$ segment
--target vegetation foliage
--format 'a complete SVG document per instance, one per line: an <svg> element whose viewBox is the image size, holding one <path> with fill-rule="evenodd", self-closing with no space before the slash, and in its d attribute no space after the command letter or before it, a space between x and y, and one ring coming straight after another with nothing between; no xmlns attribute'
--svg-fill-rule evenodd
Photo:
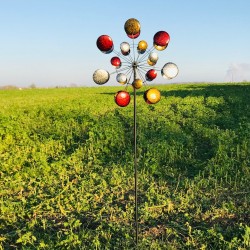
<svg viewBox="0 0 250 250"><path fill-rule="evenodd" d="M133 105L123 108L117 107L114 102L114 93L121 89L114 87L92 88L35 89L0 91L0 249L134 249L134 222L133 115ZM143 92L138 92L137 105L138 135L139 201L139 249L250 249L250 116L250 82L237 84L208 84L158 85L163 98L157 105L147 105L143 99Z"/></svg>

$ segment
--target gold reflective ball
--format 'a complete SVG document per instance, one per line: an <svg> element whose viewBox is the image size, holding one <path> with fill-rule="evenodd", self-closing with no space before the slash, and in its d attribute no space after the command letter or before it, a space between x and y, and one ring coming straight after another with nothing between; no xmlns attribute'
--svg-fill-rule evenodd
<svg viewBox="0 0 250 250"><path fill-rule="evenodd" d="M139 89L143 86L143 81L140 79L135 79L133 83L132 84L134 88Z"/></svg>
<svg viewBox="0 0 250 250"><path fill-rule="evenodd" d="M146 91L144 95L145 95L144 97L145 101L149 104L155 104L159 102L161 98L161 96L160 91L155 88L150 88L150 89Z"/></svg>
<svg viewBox="0 0 250 250"><path fill-rule="evenodd" d="M139 42L138 45L137 49L141 51L145 51L147 49L148 45L146 41L143 40Z"/></svg>
<svg viewBox="0 0 250 250"><path fill-rule="evenodd" d="M139 33L140 31L140 24L138 20L134 18L129 18L131 19L128 19L125 23L124 27L125 31L127 34L128 35L135 35Z"/></svg>

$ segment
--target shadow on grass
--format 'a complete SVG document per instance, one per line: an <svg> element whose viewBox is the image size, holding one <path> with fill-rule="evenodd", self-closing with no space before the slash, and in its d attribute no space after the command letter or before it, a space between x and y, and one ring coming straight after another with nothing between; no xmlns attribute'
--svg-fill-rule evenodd
<svg viewBox="0 0 250 250"><path fill-rule="evenodd" d="M234 98L238 99L238 97L243 98L241 97L249 98L250 94L250 85L248 84L244 84L240 83L238 84L231 84L224 85L226 84L220 84L200 85L195 85L187 86L186 88L177 90L168 90L170 91L165 90L161 91L161 95L166 97L173 96L180 97L184 98L188 96L202 96L207 97L209 96L214 97L218 97L222 96L226 98Z"/></svg>
<svg viewBox="0 0 250 250"><path fill-rule="evenodd" d="M189 178L195 177L217 153L220 143L227 144L227 141L220 141L213 137L217 130L225 131L228 130L235 131L236 135L239 129L246 124L250 117L249 107L250 93L250 84L239 83L241 84L213 84L183 85L182 88L173 90L160 86L162 98L179 97L183 99L191 97L202 97L203 101L201 105L196 107L192 114L193 102L187 102L182 106L178 106L181 100L173 100L166 109L172 109L172 113L169 116L163 112L161 106L147 105L148 109L145 114L138 114L138 125L139 129L138 136L139 153L142 157L141 163L146 168L150 170L153 175L158 176L165 174L167 178L175 178L180 174ZM128 139L128 135L132 140L132 117L128 120L128 116L124 114L123 109L115 111L114 116L127 132L122 134L120 140L128 143L119 146L119 142L115 143L117 152L125 152L133 143ZM108 153L105 158L104 154L101 160L118 162L126 159L121 154L117 154L112 153L112 148L109 148ZM200 112L212 111L214 115L213 119L204 113L197 117L195 112L199 112L199 107L204 111ZM213 106L211 98L222 98L222 103ZM142 96L144 91L138 91L138 96ZM114 95L114 93L100 93L106 95ZM151 116L147 119L142 116ZM132 156L132 149L130 149L131 158ZM158 111L161 117L159 119ZM223 152L227 154L231 152ZM168 122L172 123L169 126Z"/></svg>
<svg viewBox="0 0 250 250"><path fill-rule="evenodd" d="M203 84L205 85L200 84L194 85L195 84L189 85L181 85L184 87L181 89L177 89L173 90L169 87L170 90L160 90L161 94L162 97L166 97L173 96L180 97L184 98L188 96L202 96L206 97L210 96L215 97L219 97L221 96L235 98L242 97L242 95L246 97L246 98L250 98L250 84L240 83L238 84ZM102 92L101 95L110 95L114 96L116 92ZM143 96L144 92L143 90L137 90L137 95L142 96ZM162 88L162 86L158 84L157 88L158 87ZM132 92L131 95L133 95ZM171 87L173 86L172 84Z"/></svg>

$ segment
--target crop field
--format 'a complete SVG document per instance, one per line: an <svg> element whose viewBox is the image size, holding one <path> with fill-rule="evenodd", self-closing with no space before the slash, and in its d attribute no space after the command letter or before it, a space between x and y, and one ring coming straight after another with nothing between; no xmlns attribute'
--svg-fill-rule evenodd
<svg viewBox="0 0 250 250"><path fill-rule="evenodd" d="M134 180L133 145L133 101L125 108L118 107L114 101L114 94L123 88L111 87L77 88L32 89L0 91L0 249L134 249ZM143 91L138 91L137 104L138 166L139 238L138 249L226 249L250 250L250 83L230 83L226 84L205 84L161 85L157 86L162 95L161 101L155 105L147 105L143 99Z"/></svg>

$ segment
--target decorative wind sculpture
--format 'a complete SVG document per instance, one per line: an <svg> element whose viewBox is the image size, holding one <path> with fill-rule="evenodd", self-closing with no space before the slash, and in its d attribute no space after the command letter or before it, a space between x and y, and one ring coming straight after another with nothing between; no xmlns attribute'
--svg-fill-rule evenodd
<svg viewBox="0 0 250 250"><path fill-rule="evenodd" d="M127 90L128 86L132 85L133 89L134 117L134 176L135 184L134 188L135 194L135 244L138 245L138 205L137 198L138 200L137 189L137 151L136 118L136 91L148 83L154 80L157 77L159 70L164 79L171 79L177 76L179 71L177 65L171 62L166 63L161 69L155 67L158 60L158 53L155 51L162 51L167 48L170 40L169 34L165 31L158 31L153 38L153 45L149 50L147 41L142 40L137 43L134 41L140 36L141 30L141 26L139 21L134 18L130 18L125 23L124 28L127 35L133 41L130 43L125 41L120 44L120 50L118 51L114 50L114 44L112 38L107 35L103 35L99 36L96 43L99 50L105 54L109 54L113 52L116 55L111 58L110 63L115 68L115 72L111 73L103 69L97 69L93 75L93 80L97 85L102 85L108 82L111 74L116 74L116 80L120 85L125 85L125 89L117 92L114 97L115 103L121 107L126 107L130 102L130 94ZM160 90L150 87L145 91L143 96L146 103L151 105L159 102L161 98Z"/></svg>

